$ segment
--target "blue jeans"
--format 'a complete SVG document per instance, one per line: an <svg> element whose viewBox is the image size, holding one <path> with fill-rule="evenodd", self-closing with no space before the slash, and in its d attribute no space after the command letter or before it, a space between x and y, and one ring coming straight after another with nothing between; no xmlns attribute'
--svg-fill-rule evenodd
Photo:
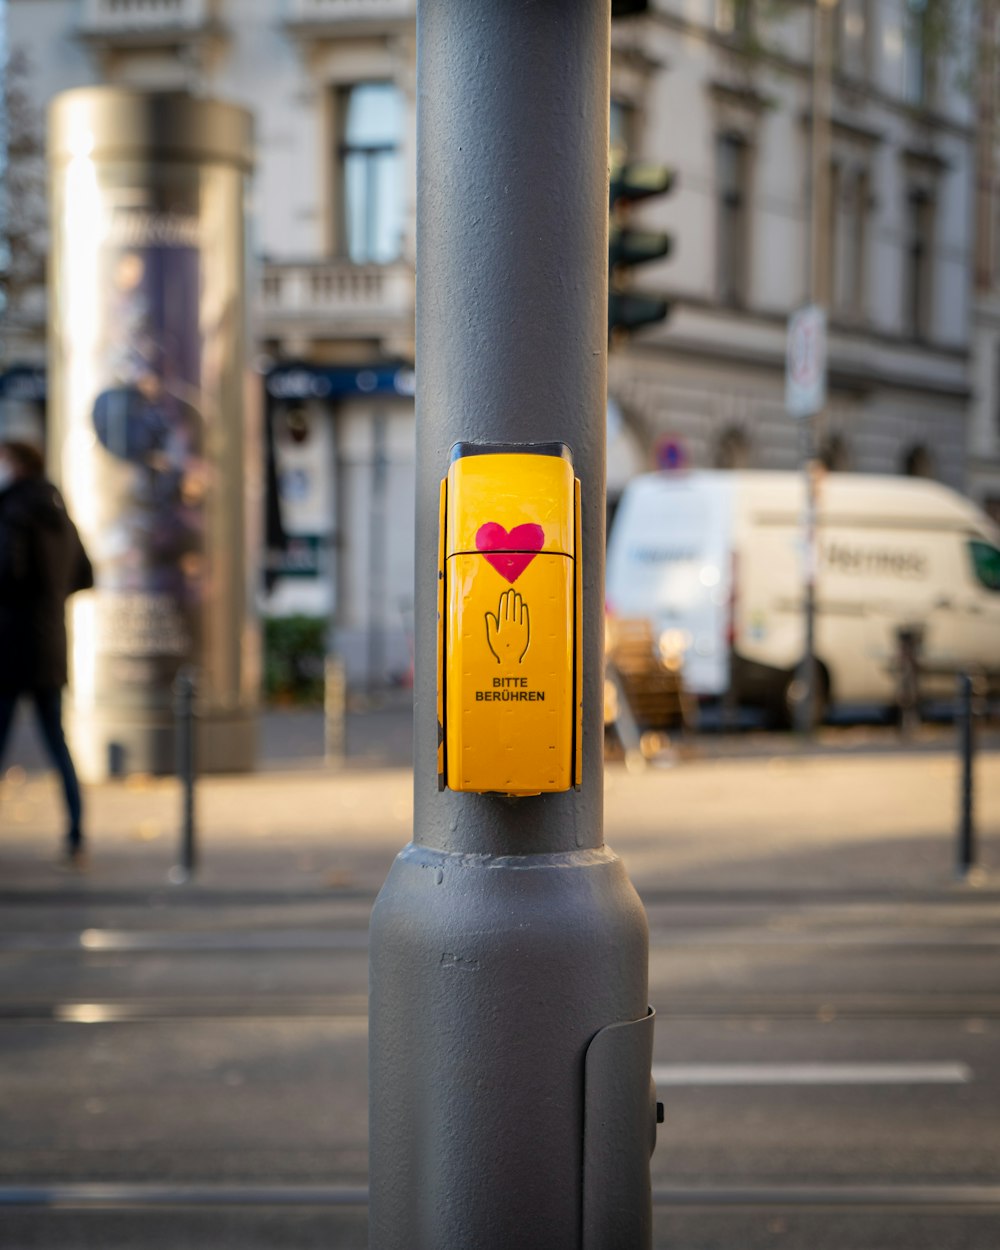
<svg viewBox="0 0 1000 1250"><path fill-rule="evenodd" d="M70 849L80 848L82 844L82 799L78 779L62 728L62 693L60 689L28 691L25 696L34 702L38 726L52 761L60 775L64 791L69 823L67 838ZM2 762L8 737L19 696L0 693L0 765Z"/></svg>

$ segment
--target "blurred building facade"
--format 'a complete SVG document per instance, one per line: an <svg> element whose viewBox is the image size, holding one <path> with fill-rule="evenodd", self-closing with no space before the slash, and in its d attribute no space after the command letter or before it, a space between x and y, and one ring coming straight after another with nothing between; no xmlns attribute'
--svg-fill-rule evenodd
<svg viewBox="0 0 1000 1250"><path fill-rule="evenodd" d="M415 76L415 0L16 0L8 6L8 44L27 55L29 91L41 111L53 95L70 87L106 83L203 94L245 105L254 113L257 163L250 211L257 366L271 412L288 547L263 605L270 614L332 615L351 677L375 684L405 679L410 667L414 434L413 407ZM44 360L44 344L38 343L34 358Z"/></svg>
<svg viewBox="0 0 1000 1250"><path fill-rule="evenodd" d="M798 432L784 411L784 365L787 316L808 298L810 234L810 142L812 107L812 5L756 6L749 0L662 0L639 24L620 23L614 35L613 117L630 151L677 167L678 189L640 216L675 236L673 256L642 280L671 295L674 310L665 325L635 338L612 357L610 387L644 446L665 439L686 449L690 463L703 466L794 467L799 461ZM882 473L924 473L964 488L970 403L972 196L975 157L974 100L961 78L962 58L947 51L970 48L970 8L954 4L949 41L928 30L904 0L840 0L833 10L829 234L823 246L829 291L829 403L816 431L821 454L832 467Z"/></svg>
<svg viewBox="0 0 1000 1250"><path fill-rule="evenodd" d="M291 548L266 607L271 612L333 613L351 674L376 682L406 674L409 664L414 448L413 406L416 0L8 0L8 44L27 55L30 95L40 109L61 89L104 82L208 94L247 106L256 117L257 164L252 205L257 365L268 394ZM614 24L612 140L635 156L672 165L678 172L678 190L636 215L673 233L674 252L641 279L673 299L671 319L616 346L610 362L609 479L613 491L669 442L692 465L797 466L800 430L783 412L786 317L807 295L812 12L799 4L756 6L752 0L650 0L650 13ZM1000 288L974 286L974 189L977 165L976 99L960 82L960 59L927 42L919 11L902 0L840 0L834 19L836 60L832 137L830 404L819 432L824 456L837 467L880 472L922 472L987 497L998 479L981 467L997 461L996 378L1000 353ZM971 0L957 0L955 47L972 47ZM992 368L991 398L976 389Z"/></svg>
<svg viewBox="0 0 1000 1250"><path fill-rule="evenodd" d="M975 236L973 310L972 377L967 486L972 496L984 502L995 519L1000 523L1000 0L980 0L976 86L977 130L975 197Z"/></svg>

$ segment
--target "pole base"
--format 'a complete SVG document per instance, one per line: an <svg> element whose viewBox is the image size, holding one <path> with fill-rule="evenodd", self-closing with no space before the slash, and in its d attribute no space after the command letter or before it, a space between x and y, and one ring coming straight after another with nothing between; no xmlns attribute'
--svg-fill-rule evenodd
<svg viewBox="0 0 1000 1250"><path fill-rule="evenodd" d="M648 929L642 906L617 857L606 849L509 857L443 852L411 844L397 858L372 911L370 953L370 1248L383 1250L581 1250L587 1051L602 1029L647 1019ZM649 1228L650 1081L648 1059L621 1098L610 1101L632 1109L604 1126L604 1157L612 1161L601 1180L611 1204L638 1208L640 1227ZM647 1242L632 1225L626 1250L641 1250ZM645 1026L636 1032L636 1044L645 1044Z"/></svg>

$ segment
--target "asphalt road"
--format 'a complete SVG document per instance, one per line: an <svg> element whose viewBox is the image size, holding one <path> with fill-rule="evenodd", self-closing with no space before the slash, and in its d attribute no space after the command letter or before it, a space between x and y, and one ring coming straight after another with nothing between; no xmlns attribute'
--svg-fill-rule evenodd
<svg viewBox="0 0 1000 1250"><path fill-rule="evenodd" d="M97 925L92 907L65 900L57 909L29 898L4 908L0 945L0 1118L17 1131L0 1134L0 1246L73 1250L77 1247L360 1247L365 1245L366 1119L366 897L258 902L246 894L221 909L209 898L153 908L103 902ZM993 893L922 900L774 898L733 894L683 899L660 891L646 899L652 925L651 998L659 1011L653 1066L668 1113L653 1160L656 1248L836 1248L840 1250L996 1250L1000 1225L1000 964L1000 899Z"/></svg>
<svg viewBox="0 0 1000 1250"><path fill-rule="evenodd" d="M85 879L59 877L51 867L60 816L57 787L23 755L0 784L0 1250L269 1250L366 1245L366 1034L367 920L373 896L409 830L411 780L404 769L383 768L406 751L405 716L390 707L357 723L349 769L322 770L313 717L269 721L268 767L254 778L206 780L198 791L201 868L193 886L168 886L178 809L175 783L139 778L87 790L94 871ZM985 751L977 764L980 875L966 886L953 879L957 767L944 730L932 730L903 753L885 731L856 728L805 748L784 738L721 739L634 777L613 766L605 777L608 842L621 852L646 904L651 926L650 998L658 1013L653 1068L667 1112L653 1159L655 1250L998 1250L1000 1231L1000 755Z"/></svg>

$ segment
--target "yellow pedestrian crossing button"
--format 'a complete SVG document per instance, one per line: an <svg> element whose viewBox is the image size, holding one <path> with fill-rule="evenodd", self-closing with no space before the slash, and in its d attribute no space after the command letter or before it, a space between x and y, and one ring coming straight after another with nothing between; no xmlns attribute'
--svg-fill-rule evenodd
<svg viewBox="0 0 1000 1250"><path fill-rule="evenodd" d="M580 783L581 718L582 714L579 482L574 477L570 450L562 443L511 445L459 443L453 450L448 475L442 483L439 552L439 783L453 790L523 795L566 790Z"/></svg>

